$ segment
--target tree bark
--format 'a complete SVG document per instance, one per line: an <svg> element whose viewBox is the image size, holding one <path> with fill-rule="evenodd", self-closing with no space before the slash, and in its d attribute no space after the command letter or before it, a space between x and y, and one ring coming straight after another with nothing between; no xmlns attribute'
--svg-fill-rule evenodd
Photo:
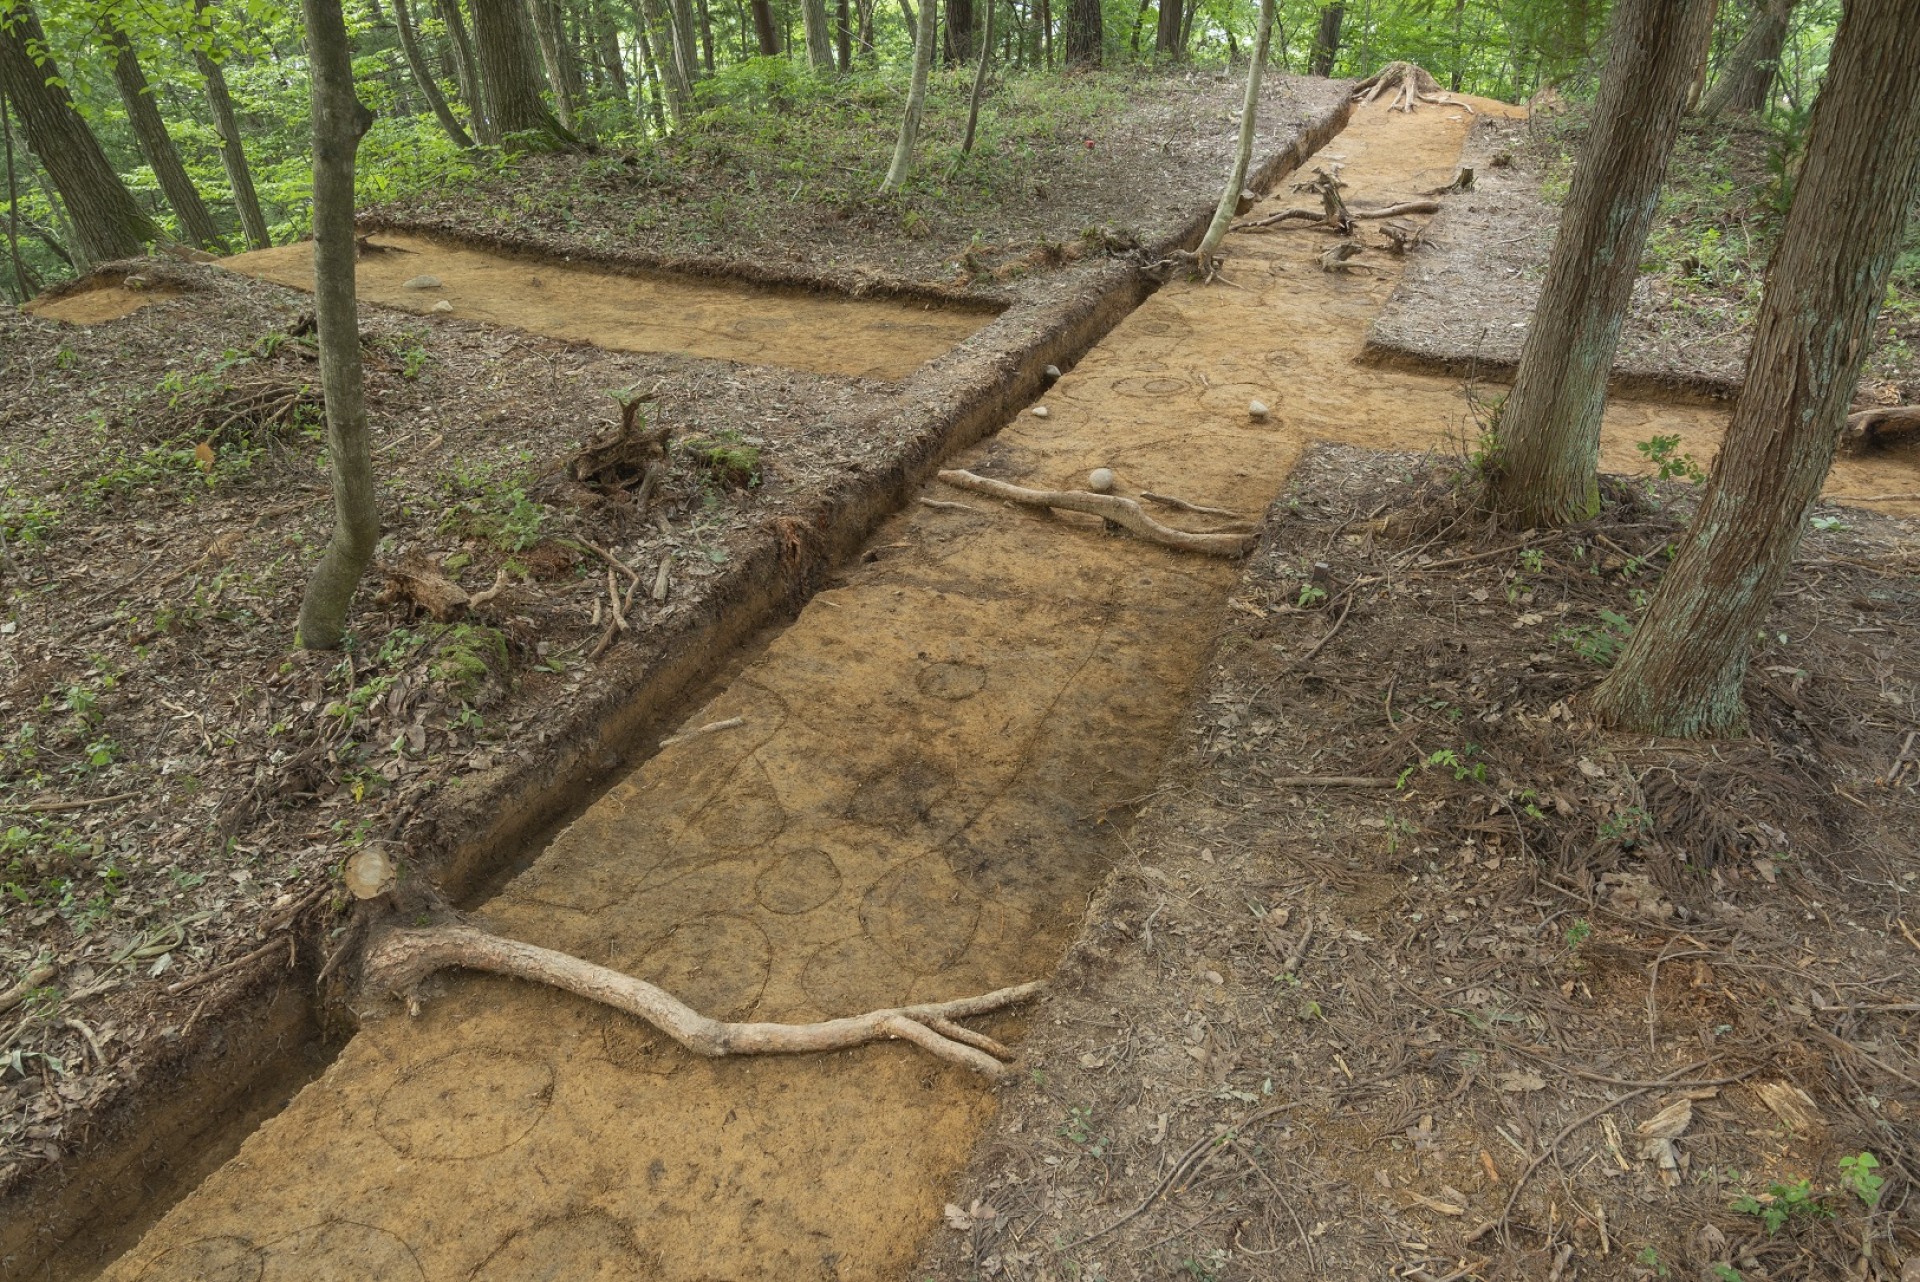
<svg viewBox="0 0 1920 1282"><path fill-rule="evenodd" d="M716 73L711 17L711 8L709 0L698 0L698 16L701 56L705 75L710 77Z"/></svg>
<svg viewBox="0 0 1920 1282"><path fill-rule="evenodd" d="M354 172L357 144L371 124L372 115L354 96L352 53L339 0L303 0L311 65L315 311L335 511L333 535L305 590L299 614L297 645L314 651L339 648L351 599L374 550L379 532L357 320Z"/></svg>
<svg viewBox="0 0 1920 1282"><path fill-rule="evenodd" d="M760 56L778 56L781 50L780 41L768 0L749 0Z"/></svg>
<svg viewBox="0 0 1920 1282"><path fill-rule="evenodd" d="M944 31L944 61L950 65L960 64L971 60L973 52L974 20L972 0L946 0L946 23Z"/></svg>
<svg viewBox="0 0 1920 1282"><path fill-rule="evenodd" d="M835 70L833 51L832 28L824 0L799 0L803 22L803 35L806 46L809 67L817 73L830 74Z"/></svg>
<svg viewBox="0 0 1920 1282"><path fill-rule="evenodd" d="M975 141L978 115L988 80L993 50L994 24L996 0L987 0L985 18L976 73L970 96L967 122L961 151L963 156L970 155Z"/></svg>
<svg viewBox="0 0 1920 1282"><path fill-rule="evenodd" d="M636 53L640 68L640 93L657 133L665 134L669 128L664 102L663 80L653 51L651 38L644 16L636 5L637 28L635 41Z"/></svg>
<svg viewBox="0 0 1920 1282"><path fill-rule="evenodd" d="M1182 20L1182 0L1159 0L1157 20L1155 50L1158 55L1176 59L1180 53L1180 39Z"/></svg>
<svg viewBox="0 0 1920 1282"><path fill-rule="evenodd" d="M695 20L690 0L667 0L673 46L680 64L682 77L686 81L691 102L691 86L703 77L703 70L697 54ZM815 5L823 4L823 0L810 0Z"/></svg>
<svg viewBox="0 0 1920 1282"><path fill-rule="evenodd" d="M562 127L570 131L578 127L575 108L576 94L566 74L564 63L564 41L551 0L525 0L547 79L553 93L554 113Z"/></svg>
<svg viewBox="0 0 1920 1282"><path fill-rule="evenodd" d="M636 9L640 22L642 39L647 41L652 60L652 69L664 86L669 116L676 127L693 111L692 84L678 55L674 38L670 31L671 19L662 15L659 8L660 0L636 0Z"/></svg>
<svg viewBox="0 0 1920 1282"><path fill-rule="evenodd" d="M450 139L460 148L470 148L475 144L452 112L421 51L414 28L408 0L393 0L394 14L403 54L411 72L432 112Z"/></svg>
<svg viewBox="0 0 1920 1282"><path fill-rule="evenodd" d="M8 16L0 17L0 91L13 101L29 146L60 195L73 224L76 247L92 262L136 256L161 234L131 196L76 108L52 60L45 56L46 37L30 0L18 0Z"/></svg>
<svg viewBox="0 0 1920 1282"><path fill-rule="evenodd" d="M543 95L547 87L534 49L534 38L524 0L471 0L479 62L493 114L493 125L503 143L513 133L541 134L547 144L563 147L576 146L578 141L547 107Z"/></svg>
<svg viewBox="0 0 1920 1282"><path fill-rule="evenodd" d="M1276 0L1261 0L1255 43L1248 68L1245 94L1235 157L1228 180L1209 227L1196 253L1203 272L1211 270L1214 257L1236 214L1245 184L1256 133L1261 84L1270 46Z"/></svg>
<svg viewBox="0 0 1920 1282"><path fill-rule="evenodd" d="M1498 420L1498 454L1490 470L1487 500L1496 512L1520 525L1556 526L1587 519L1598 510L1598 448L1608 380L1645 242L1684 108L1695 56L1708 34L1711 0L1621 0L1615 11L1610 55L1516 376Z"/></svg>
<svg viewBox="0 0 1920 1282"><path fill-rule="evenodd" d="M610 20L602 12L596 11L593 16L598 59L602 66L603 73L623 102L631 102L631 90L620 54L618 36Z"/></svg>
<svg viewBox="0 0 1920 1282"><path fill-rule="evenodd" d="M1310 63L1311 74L1323 77L1331 77L1340 45L1344 13L1344 3L1337 2L1320 6Z"/></svg>
<svg viewBox="0 0 1920 1282"><path fill-rule="evenodd" d="M201 249L221 248L221 237L206 206L185 169L165 123L158 110L133 45L111 12L103 12L98 19L103 43L113 56L113 78L142 156L151 167L168 202L179 219L184 238Z"/></svg>
<svg viewBox="0 0 1920 1282"><path fill-rule="evenodd" d="M253 249L266 248L272 243L258 199L231 99L221 67L206 47L207 34L210 30L207 0L196 0L196 23L204 29L197 31L192 42L194 60L205 85L217 132L221 139L221 152L235 207L248 246Z"/></svg>
<svg viewBox="0 0 1920 1282"><path fill-rule="evenodd" d="M919 8L909 92L894 156L879 190L883 193L896 190L906 182L911 173L914 151L922 113L936 38L938 0L922 0Z"/></svg>
<svg viewBox="0 0 1920 1282"><path fill-rule="evenodd" d="M0 93L0 136L4 137L5 173L9 206L9 221L8 234L11 264L15 277L18 301L25 302L39 292L40 282L26 265L19 249L20 215L10 104L4 93Z"/></svg>
<svg viewBox="0 0 1920 1282"><path fill-rule="evenodd" d="M1103 64L1103 16L1101 0L1069 0L1065 21L1066 60L1069 66L1098 67Z"/></svg>
<svg viewBox="0 0 1920 1282"><path fill-rule="evenodd" d="M1746 718L1741 694L1751 643L1788 571L1810 509L1824 483L1873 334L1907 218L1920 187L1920 29L1906 0L1850 0L1841 20L1812 120L1803 172L1764 288L1742 390L1693 523L1641 622L1595 697L1596 711L1609 725L1656 734L1693 737L1738 731Z"/></svg>
<svg viewBox="0 0 1920 1282"><path fill-rule="evenodd" d="M1701 100L1700 114L1710 119L1728 112L1758 114L1766 109L1789 31L1795 0L1768 0L1755 14L1751 26L1729 54L1717 78Z"/></svg>
<svg viewBox="0 0 1920 1282"><path fill-rule="evenodd" d="M497 146L499 139L497 133L490 130L490 114L471 39L457 0L435 0L437 12L447 30L456 80L461 98L467 106L474 133L482 142Z"/></svg>

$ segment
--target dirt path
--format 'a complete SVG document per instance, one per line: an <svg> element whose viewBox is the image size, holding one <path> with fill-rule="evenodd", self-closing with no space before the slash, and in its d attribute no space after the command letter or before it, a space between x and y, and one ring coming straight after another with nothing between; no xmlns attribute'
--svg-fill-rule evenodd
<svg viewBox="0 0 1920 1282"><path fill-rule="evenodd" d="M793 1020L974 991L1049 973L1119 845L1128 802L1149 790L1239 567L1159 550L1072 516L1049 520L945 492L977 511L914 508L882 530L863 559L690 723L744 722L664 749L574 824L480 915L494 929L648 976L714 1014ZM628 1019L540 990L459 977L417 1018L371 1018L334 1065L105 1275L113 1279L897 1278L907 1268L994 1103L979 1081L898 1046L786 1061L696 1062ZM1333 276L1317 266L1324 239L1299 232L1241 239L1225 286L1169 285L1124 322L1047 398L1048 417L1025 415L959 464L1031 485L1077 486L1092 466L1113 466L1123 491L1152 489L1255 513L1278 492L1305 443L1316 435L1400 448L1467 432L1464 402L1448 382L1352 365L1394 274ZM1332 146L1360 204L1404 196L1447 181L1468 122L1458 109L1399 116L1367 109ZM1633 441L1677 432L1704 458L1721 420L1711 412L1626 404L1608 417L1607 464L1635 464ZM1268 423L1248 421L1256 396L1274 408Z"/></svg>

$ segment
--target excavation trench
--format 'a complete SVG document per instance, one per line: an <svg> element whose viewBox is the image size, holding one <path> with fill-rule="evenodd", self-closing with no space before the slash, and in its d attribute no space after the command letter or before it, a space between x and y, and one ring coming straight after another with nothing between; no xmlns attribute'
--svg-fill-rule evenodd
<svg viewBox="0 0 1920 1282"><path fill-rule="evenodd" d="M878 532L843 579L823 592L688 724L739 723L667 745L596 802L476 915L490 929L647 977L715 1017L800 1021L977 992L1048 974L1074 931L1090 890L1119 854L1130 802L1149 792L1238 571L1234 562L1165 551L1076 516L1045 517L937 486ZM374 1013L333 1064L104 1275L112 1279L879 1279L903 1277L994 1102L980 1079L899 1044L799 1058L698 1061L632 1019L543 989L464 974L448 978L420 1015ZM956 463L1035 488L1078 488L1091 467L1112 467L1122 493L1152 490L1257 515L1316 437L1405 450L1472 433L1457 384L1354 364L1397 268L1340 276L1320 269L1325 238L1300 230L1231 240L1227 285L1170 284L1128 316L1042 402ZM1471 119L1459 106L1402 115L1367 107L1322 154L1342 161L1352 203L1385 203L1446 182ZM1716 410L1623 402L1608 414L1607 464L1630 469L1649 434L1676 434L1705 458L1724 420ZM1019 1016L1001 1016L987 1031L1018 1041ZM1838 488L1874 480L1842 471Z"/></svg>

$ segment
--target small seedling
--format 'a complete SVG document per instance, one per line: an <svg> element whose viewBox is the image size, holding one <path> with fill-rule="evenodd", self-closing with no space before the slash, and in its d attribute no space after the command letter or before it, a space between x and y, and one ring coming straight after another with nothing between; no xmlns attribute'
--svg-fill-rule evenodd
<svg viewBox="0 0 1920 1282"><path fill-rule="evenodd" d="M1880 1164L1872 1152L1864 1151L1856 1155L1842 1158L1838 1162L1842 1175L1842 1179L1847 1188L1855 1194L1869 1210L1876 1208L1884 1185L1884 1178L1875 1173Z"/></svg>
<svg viewBox="0 0 1920 1282"><path fill-rule="evenodd" d="M1790 1183L1773 1182L1762 1195L1742 1195L1732 1200L1731 1209L1736 1213L1758 1216L1770 1236L1777 1235L1781 1229L1797 1221L1832 1218L1833 1209L1813 1192L1810 1182L1803 1177Z"/></svg>
<svg viewBox="0 0 1920 1282"><path fill-rule="evenodd" d="M1656 470L1660 480L1680 478L1696 485L1705 479L1705 474L1691 455L1681 450L1681 438L1677 435L1657 435L1647 440L1637 443L1636 448Z"/></svg>

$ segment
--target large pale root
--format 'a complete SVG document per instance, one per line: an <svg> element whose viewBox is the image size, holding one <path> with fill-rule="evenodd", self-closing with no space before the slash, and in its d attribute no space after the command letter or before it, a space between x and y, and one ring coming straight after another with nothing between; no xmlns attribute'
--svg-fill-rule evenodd
<svg viewBox="0 0 1920 1282"><path fill-rule="evenodd" d="M1163 525L1147 514L1136 501L1121 496L1080 491L1036 490L985 477L963 470L946 470L938 473L938 479L948 485L1035 507L1073 511L1100 516L1149 540L1174 549L1227 557L1242 556L1252 544L1253 535L1235 533L1191 533Z"/></svg>
<svg viewBox="0 0 1920 1282"><path fill-rule="evenodd" d="M707 1018L655 985L572 956L464 926L390 930L370 949L364 971L371 988L401 996L417 1007L417 986L433 973L452 967L485 971L551 986L642 1018L693 1053L705 1057L810 1053L847 1048L888 1039L908 1040L937 1057L997 1078L1013 1055L1007 1047L954 1021L1025 1002L1044 987L1037 981L950 1001L876 1010L860 1015L806 1024L729 1022Z"/></svg>
<svg viewBox="0 0 1920 1282"><path fill-rule="evenodd" d="M1371 103L1385 94L1390 94L1388 109L1411 113L1417 103L1446 104L1473 111L1469 105L1444 92L1431 74L1416 64L1404 61L1392 61L1371 76L1356 85L1352 95L1354 101L1363 104Z"/></svg>

